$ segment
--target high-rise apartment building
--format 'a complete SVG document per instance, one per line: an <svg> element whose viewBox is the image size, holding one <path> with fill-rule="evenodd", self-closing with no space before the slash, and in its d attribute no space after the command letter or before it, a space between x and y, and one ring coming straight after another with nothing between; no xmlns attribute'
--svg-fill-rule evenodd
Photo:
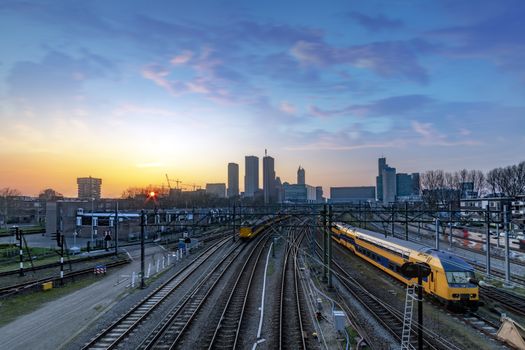
<svg viewBox="0 0 525 350"><path fill-rule="evenodd" d="M275 177L274 158L270 156L267 156L265 151L265 155L263 159L263 183L264 203L267 204L276 200L275 195Z"/></svg>
<svg viewBox="0 0 525 350"><path fill-rule="evenodd" d="M244 197L253 197L255 192L259 190L259 158L255 156L245 156L245 165L244 188Z"/></svg>
<svg viewBox="0 0 525 350"><path fill-rule="evenodd" d="M297 184L301 185L305 185L306 184L305 179L305 170L300 165L297 172Z"/></svg>
<svg viewBox="0 0 525 350"><path fill-rule="evenodd" d="M239 195L239 165L235 163L228 163L228 185L227 194L228 198L230 198L235 197Z"/></svg>
<svg viewBox="0 0 525 350"><path fill-rule="evenodd" d="M90 177L77 178L78 192L78 198L93 199L91 198L97 199L101 199L101 189L102 179L98 178L94 178Z"/></svg>

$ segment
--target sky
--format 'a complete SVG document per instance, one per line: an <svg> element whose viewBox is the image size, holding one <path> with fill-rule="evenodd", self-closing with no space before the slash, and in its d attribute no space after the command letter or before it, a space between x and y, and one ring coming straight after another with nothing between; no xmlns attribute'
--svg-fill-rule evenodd
<svg viewBox="0 0 525 350"><path fill-rule="evenodd" d="M383 155L400 173L434 169L455 170L464 168L486 170L523 161L525 136L525 1L442 0L438 1L189 1L15 1L0 1L0 187L13 187L30 196L49 186L68 196L76 196L76 177L90 176L103 178L102 193L105 197L119 196L129 186L166 185L165 174L186 184L227 181L227 162L240 163L240 186L243 190L244 155L257 155L262 159L265 148L275 159L276 174L284 181L295 183L297 167L305 167L307 184L323 186L326 194L331 186L374 185L378 158Z"/></svg>

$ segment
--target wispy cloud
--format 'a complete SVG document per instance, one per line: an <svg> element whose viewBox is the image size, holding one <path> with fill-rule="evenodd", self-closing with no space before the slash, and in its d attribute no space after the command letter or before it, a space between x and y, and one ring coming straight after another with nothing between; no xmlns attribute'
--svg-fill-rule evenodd
<svg viewBox="0 0 525 350"><path fill-rule="evenodd" d="M420 137L417 141L420 145L431 146L475 146L481 144L481 142L476 140L470 139L451 139L451 137L439 132L435 127L434 129L433 123L425 123L413 120L411 124L413 131Z"/></svg>
<svg viewBox="0 0 525 350"><path fill-rule="evenodd" d="M368 44L343 47L338 47L332 46L322 41L315 42L300 40L290 50L290 54L300 62L305 65L313 65L322 67L336 65L350 65L359 68L368 69L385 78L402 77L420 83L427 83L429 79L428 74L425 68L419 64L417 54L424 49L425 44L418 40L410 41L393 41L375 42Z"/></svg>
<svg viewBox="0 0 525 350"><path fill-rule="evenodd" d="M348 17L358 22L362 26L371 32L375 32L383 30L393 30L398 29L403 27L403 23L401 20L388 18L382 14L379 14L375 16L371 16L366 14L354 11L349 13Z"/></svg>

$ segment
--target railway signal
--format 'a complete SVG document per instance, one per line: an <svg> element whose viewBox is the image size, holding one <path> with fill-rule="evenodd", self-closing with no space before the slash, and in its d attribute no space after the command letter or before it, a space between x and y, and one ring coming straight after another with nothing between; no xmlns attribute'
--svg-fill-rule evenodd
<svg viewBox="0 0 525 350"><path fill-rule="evenodd" d="M423 278L427 277L431 274L431 269L429 265L425 263L418 263L406 262L401 267L401 273L406 277L410 279L414 278L418 278L418 349L421 350L423 349L423 302L422 304L423 296L423 285L422 287Z"/></svg>
<svg viewBox="0 0 525 350"><path fill-rule="evenodd" d="M23 234L22 230L20 230L18 226L13 226L12 229L13 233L18 241L19 241L19 249L20 265L19 276L24 276L23 265L23 254L22 235Z"/></svg>

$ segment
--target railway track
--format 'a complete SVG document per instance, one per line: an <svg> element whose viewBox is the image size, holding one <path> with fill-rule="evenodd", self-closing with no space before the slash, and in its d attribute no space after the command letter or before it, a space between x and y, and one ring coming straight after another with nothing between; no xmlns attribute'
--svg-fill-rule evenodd
<svg viewBox="0 0 525 350"><path fill-rule="evenodd" d="M495 287L489 286L479 285L480 296L483 298L489 299L497 303L501 304L504 308L509 310L518 315L525 316L525 297L517 295Z"/></svg>
<svg viewBox="0 0 525 350"><path fill-rule="evenodd" d="M265 246L270 238L270 235L261 234L255 246L248 256L239 273L239 274L232 287L229 295L210 341L207 349L234 349L238 348L239 342L239 335L242 325L245 308L249 297L251 285L255 275L255 271Z"/></svg>
<svg viewBox="0 0 525 350"><path fill-rule="evenodd" d="M348 292L353 295L356 300L388 331L397 339L401 342L404 313L389 305L374 295L343 269L336 261L332 260L332 266L334 271L334 275ZM430 349L462 350L461 349L436 333L426 328L423 329L424 341L424 349ZM419 328L417 323L411 326L411 332L416 335ZM411 337L411 345L417 349L417 337ZM317 248L316 252L320 258L319 250L322 249L317 241Z"/></svg>
<svg viewBox="0 0 525 350"><path fill-rule="evenodd" d="M466 323L475 329L495 340L499 341L496 336L499 326L493 322L487 319L476 313L471 313L463 315L458 315L458 318Z"/></svg>
<svg viewBox="0 0 525 350"><path fill-rule="evenodd" d="M486 266L470 259L462 258L470 264L480 273L484 275L486 275ZM525 277L513 274L510 277L510 281L517 284L525 286ZM505 278L505 272L500 270L493 267L492 266L490 271L492 275L504 280Z"/></svg>
<svg viewBox="0 0 525 350"><path fill-rule="evenodd" d="M304 320L306 320L304 293L301 287L298 274L297 257L297 253L302 240L304 236L304 231L298 233L293 230L287 243L285 254L283 261L279 297L279 349L307 349L307 345Z"/></svg>
<svg viewBox="0 0 525 350"><path fill-rule="evenodd" d="M32 288L39 286L44 283L49 282L58 282L62 279L59 277L49 277L41 279L34 280L21 283L5 287L0 288L0 297L4 297L21 292L25 291ZM93 266L88 268L79 270L73 272L65 273L64 276L64 280L67 280L93 273ZM130 259L123 259L118 261L112 262L105 264L106 268L110 268L120 266L129 263Z"/></svg>
<svg viewBox="0 0 525 350"><path fill-rule="evenodd" d="M391 334L400 341L403 327L403 313L395 309L370 293L367 289L350 276L340 265L333 261L333 265L337 277L341 283ZM460 350L461 349L447 340L430 330L425 328L423 329L424 339L424 347L427 349L445 349L449 350L454 349ZM417 338L412 336L411 345L417 348ZM413 335L418 332L418 324L412 326Z"/></svg>
<svg viewBox="0 0 525 350"><path fill-rule="evenodd" d="M177 273L150 293L115 322L109 326L83 347L83 349L109 349L114 348L126 338L139 324L162 304L173 292L217 251L230 240L228 238L209 248L202 253L187 267Z"/></svg>
<svg viewBox="0 0 525 350"><path fill-rule="evenodd" d="M115 255L114 251L109 253L106 253L94 256L83 257L75 259L68 261L64 261L64 266L71 264L74 264L87 261L94 260L106 257L113 256ZM39 265L32 267L28 266L24 268L24 272L26 273L34 271L46 269L51 268L58 267L62 264L59 262L54 262L46 264ZM15 275L19 273L19 268L14 270L0 272L0 277L8 276L11 275Z"/></svg>
<svg viewBox="0 0 525 350"><path fill-rule="evenodd" d="M201 278L170 312L168 315L144 341L138 348L141 349L151 349L155 348L172 349L176 347L182 340L185 331L190 325L210 294L214 289L219 281L237 258L245 246L243 242L237 242L213 267L203 278Z"/></svg>

